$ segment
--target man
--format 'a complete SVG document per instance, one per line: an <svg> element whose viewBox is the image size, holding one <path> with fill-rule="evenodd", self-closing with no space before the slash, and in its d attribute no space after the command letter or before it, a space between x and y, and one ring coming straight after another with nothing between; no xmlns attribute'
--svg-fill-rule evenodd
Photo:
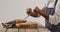
<svg viewBox="0 0 60 32"><path fill-rule="evenodd" d="M46 2L44 9L43 7L43 11L49 15L53 15L55 12L55 8L58 1L59 0L48 0L47 4ZM49 29L50 30L52 26L49 22L50 21L45 20L45 27Z"/></svg>
<svg viewBox="0 0 60 32"><path fill-rule="evenodd" d="M46 13L42 10L37 7L35 7L34 11L33 9L34 12L31 11L31 8L28 8L27 10L27 14L34 17L38 17L38 14L42 15L47 21L50 21L48 22L52 25L51 30L53 32L60 32L59 30L60 30L59 26L60 28L60 0L58 0L57 4L55 8L55 12L54 15L50 15Z"/></svg>
<svg viewBox="0 0 60 32"><path fill-rule="evenodd" d="M49 15L53 15L55 12L55 8L58 0L48 0L45 5L43 9L42 10ZM52 26L49 22L50 21L45 20L45 27L49 29L50 30ZM37 14L35 12L32 13ZM37 13L38 16L37 17L40 15L38 14Z"/></svg>

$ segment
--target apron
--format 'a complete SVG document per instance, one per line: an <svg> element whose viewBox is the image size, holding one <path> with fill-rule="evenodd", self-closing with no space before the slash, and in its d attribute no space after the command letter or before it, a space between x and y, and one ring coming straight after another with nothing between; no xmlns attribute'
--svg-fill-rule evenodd
<svg viewBox="0 0 60 32"><path fill-rule="evenodd" d="M54 8L52 8L46 7L42 10L49 15L53 15L55 13L55 9L57 2L57 0L55 2ZM56 29L57 28L53 28L51 27L55 26L50 23L48 22L50 21L45 20L45 27L49 29L50 30ZM49 6L49 3L48 4Z"/></svg>

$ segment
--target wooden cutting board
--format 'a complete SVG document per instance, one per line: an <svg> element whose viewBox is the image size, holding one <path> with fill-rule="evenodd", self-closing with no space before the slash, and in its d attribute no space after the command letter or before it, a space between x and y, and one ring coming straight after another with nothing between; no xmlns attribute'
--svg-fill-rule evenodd
<svg viewBox="0 0 60 32"><path fill-rule="evenodd" d="M21 23L16 25L17 27L22 28L37 28L38 27L37 23L31 23L33 22L29 23Z"/></svg>

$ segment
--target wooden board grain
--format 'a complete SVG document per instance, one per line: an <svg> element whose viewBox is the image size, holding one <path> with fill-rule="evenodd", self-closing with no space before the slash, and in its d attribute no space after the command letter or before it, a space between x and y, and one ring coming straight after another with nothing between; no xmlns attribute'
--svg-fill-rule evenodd
<svg viewBox="0 0 60 32"><path fill-rule="evenodd" d="M26 32L26 29L25 28L21 28L20 27L19 32Z"/></svg>
<svg viewBox="0 0 60 32"><path fill-rule="evenodd" d="M39 32L51 32L46 28L37 28Z"/></svg>
<svg viewBox="0 0 60 32"><path fill-rule="evenodd" d="M37 30L35 29L26 29L26 32L37 32Z"/></svg>
<svg viewBox="0 0 60 32"><path fill-rule="evenodd" d="M51 32L46 28L41 28L43 27L39 28L36 28L38 29L34 28L33 29L31 28L32 29L28 28L19 28L19 31L18 28L10 28L6 31L9 32ZM5 32L6 30L6 28L0 28L0 32Z"/></svg>
<svg viewBox="0 0 60 32"><path fill-rule="evenodd" d="M10 28L6 31L9 32L18 32L18 29L14 28Z"/></svg>
<svg viewBox="0 0 60 32"><path fill-rule="evenodd" d="M5 32L6 28L4 28L0 27L0 32Z"/></svg>

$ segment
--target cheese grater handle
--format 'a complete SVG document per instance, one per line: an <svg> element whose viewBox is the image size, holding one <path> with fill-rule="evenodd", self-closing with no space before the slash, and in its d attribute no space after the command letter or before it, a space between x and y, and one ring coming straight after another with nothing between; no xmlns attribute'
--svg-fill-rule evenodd
<svg viewBox="0 0 60 32"><path fill-rule="evenodd" d="M24 18L25 19L26 19L30 16L29 15Z"/></svg>

